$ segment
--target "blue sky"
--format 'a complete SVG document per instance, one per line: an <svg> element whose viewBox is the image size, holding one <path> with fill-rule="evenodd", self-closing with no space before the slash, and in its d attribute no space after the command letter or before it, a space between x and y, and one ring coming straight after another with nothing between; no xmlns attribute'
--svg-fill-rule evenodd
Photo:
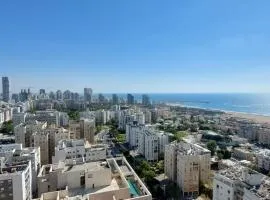
<svg viewBox="0 0 270 200"><path fill-rule="evenodd" d="M154 0L85 0L75 1L68 0L24 1L0 1L0 75L10 76L11 90L15 92L23 88L31 86L36 90L43 87L48 90L67 89L82 92L84 87L92 87L95 92L189 92L270 92L270 0L229 0L225 1L209 0L172 0L168 1Z"/></svg>

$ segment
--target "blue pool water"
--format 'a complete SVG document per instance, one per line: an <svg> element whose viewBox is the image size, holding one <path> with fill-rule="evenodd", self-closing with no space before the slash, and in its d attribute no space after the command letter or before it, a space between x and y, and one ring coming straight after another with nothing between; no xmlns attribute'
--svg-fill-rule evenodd
<svg viewBox="0 0 270 200"><path fill-rule="evenodd" d="M135 183L134 183L130 180L128 180L129 188L130 193L134 196L132 197L136 197L140 196L139 190L136 185Z"/></svg>

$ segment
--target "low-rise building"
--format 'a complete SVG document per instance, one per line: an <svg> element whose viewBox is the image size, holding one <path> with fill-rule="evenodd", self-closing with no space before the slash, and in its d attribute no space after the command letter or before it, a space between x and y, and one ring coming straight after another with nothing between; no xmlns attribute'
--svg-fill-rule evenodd
<svg viewBox="0 0 270 200"><path fill-rule="evenodd" d="M254 161L254 152L251 148L244 146L242 147L235 148L234 147L232 156L237 159L239 160L243 160Z"/></svg>
<svg viewBox="0 0 270 200"><path fill-rule="evenodd" d="M24 148L23 149L22 144L8 144L4 145L0 145L0 157L4 157L5 159L4 161L6 165L15 162L27 161L31 161L32 181L32 191L34 195L37 191L37 186L36 188L37 182L36 183L37 175L39 174L37 174L41 166L40 152L40 148L38 147L34 147Z"/></svg>
<svg viewBox="0 0 270 200"><path fill-rule="evenodd" d="M6 164L2 163L0 166L1 171L0 176L0 199L7 200L31 200L32 198L32 186L31 182L32 178L31 167L31 161L22 161L18 162L14 162Z"/></svg>
<svg viewBox="0 0 270 200"><path fill-rule="evenodd" d="M257 166L260 169L266 172L270 172L270 150L268 149L264 149L262 150L258 153L256 154Z"/></svg>
<svg viewBox="0 0 270 200"><path fill-rule="evenodd" d="M52 165L45 165L42 167L38 176L38 190L39 196L43 197L50 194L56 197L60 194L55 191L66 191L65 195L67 199L85 199L108 200L106 199L123 200L133 199L140 200L151 200L152 198L151 194L124 157L115 159L114 158L99 162L93 162L75 165L66 165L60 162L60 163Z"/></svg>
<svg viewBox="0 0 270 200"><path fill-rule="evenodd" d="M54 161L51 163L58 163L61 161L67 163L65 164L80 163L89 162L93 161L104 160L106 159L107 150L106 152L107 146L105 145L101 145L103 144L97 145L90 145L89 142L81 139L82 140L63 140L59 141L57 146L55 148L55 154L52 159Z"/></svg>
<svg viewBox="0 0 270 200"><path fill-rule="evenodd" d="M236 165L234 166L218 172L215 174L213 186L213 200L243 199L244 200L265 200L270 199L270 192L269 194L270 186L270 178L263 175L248 168L244 167L240 165Z"/></svg>

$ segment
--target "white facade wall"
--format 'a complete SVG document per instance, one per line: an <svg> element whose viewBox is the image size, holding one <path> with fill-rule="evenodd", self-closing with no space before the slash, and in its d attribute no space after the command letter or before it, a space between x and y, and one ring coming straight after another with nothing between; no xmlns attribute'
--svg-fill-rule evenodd
<svg viewBox="0 0 270 200"><path fill-rule="evenodd" d="M214 179L213 186L213 200L226 200L230 199L233 200L234 198L234 193L236 189L235 186L235 181L229 179L223 176L221 176L218 174L216 174Z"/></svg>
<svg viewBox="0 0 270 200"><path fill-rule="evenodd" d="M1 188L0 195L0 199L10 200L14 199L15 200L31 200L32 198L32 191L31 182L32 178L31 171L31 161L28 162L22 165L24 169L23 170L17 169L17 170L13 172L0 174L0 187L4 189L2 190ZM18 167L12 165L13 169L17 168ZM3 168L3 171L5 171L5 168Z"/></svg>

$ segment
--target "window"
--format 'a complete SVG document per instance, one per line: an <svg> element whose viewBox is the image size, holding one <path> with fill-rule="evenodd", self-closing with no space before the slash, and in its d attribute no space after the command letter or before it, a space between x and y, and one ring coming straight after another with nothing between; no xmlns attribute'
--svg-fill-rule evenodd
<svg viewBox="0 0 270 200"><path fill-rule="evenodd" d="M219 185L215 186L218 188L219 188Z"/></svg>

